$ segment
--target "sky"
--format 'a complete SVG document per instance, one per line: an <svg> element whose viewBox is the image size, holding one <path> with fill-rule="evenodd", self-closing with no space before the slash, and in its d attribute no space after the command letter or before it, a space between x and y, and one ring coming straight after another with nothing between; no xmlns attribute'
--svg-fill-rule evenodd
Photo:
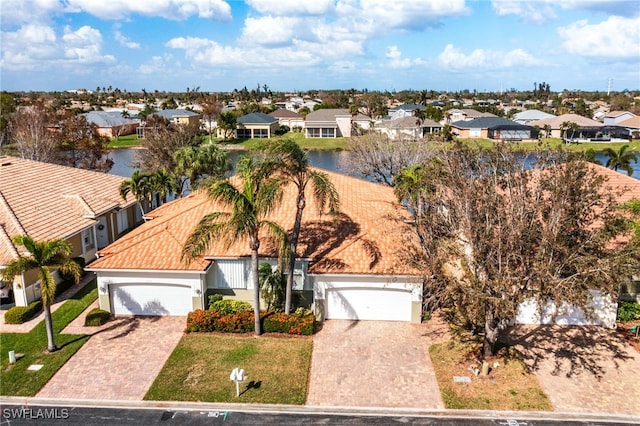
<svg viewBox="0 0 640 426"><path fill-rule="evenodd" d="M55 91L109 87L132 91L184 91L188 89L213 92L268 86L270 90L288 92L337 89L471 91L532 90L535 82L549 83L551 90L619 91L640 89L640 0L257 0L235 1L213 0L1 0L0 90Z"/></svg>

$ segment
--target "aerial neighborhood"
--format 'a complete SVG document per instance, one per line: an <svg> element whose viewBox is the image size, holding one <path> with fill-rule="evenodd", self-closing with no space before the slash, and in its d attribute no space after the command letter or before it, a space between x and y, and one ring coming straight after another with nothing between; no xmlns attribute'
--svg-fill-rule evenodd
<svg viewBox="0 0 640 426"><path fill-rule="evenodd" d="M454 408L605 413L638 418L640 371L640 168L640 93L554 92L543 82L532 91L474 92L331 90L281 94L262 87L224 92L127 92L113 87L52 92L2 92L2 138L0 142L0 270L2 281L0 394L4 397L66 398L335 406L406 407L434 410ZM113 174L118 152L131 155L126 175ZM236 377L237 389L230 385L229 371L243 367L251 382ZM578 406L562 398L573 391L592 403ZM603 392L614 397L613 408L604 406ZM318 152L330 159L316 163Z"/></svg>

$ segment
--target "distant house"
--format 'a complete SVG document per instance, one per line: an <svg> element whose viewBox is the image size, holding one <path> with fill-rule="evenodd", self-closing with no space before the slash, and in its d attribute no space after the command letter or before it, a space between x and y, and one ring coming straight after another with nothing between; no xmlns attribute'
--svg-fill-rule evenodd
<svg viewBox="0 0 640 426"><path fill-rule="evenodd" d="M630 132L630 135L635 139L640 139L640 116L635 116L633 117L618 123L617 126L625 129Z"/></svg>
<svg viewBox="0 0 640 426"><path fill-rule="evenodd" d="M291 129L298 128L304 128L305 124L305 120L303 116L293 111L284 108L280 108L270 113L269 116L276 118L281 126L287 126Z"/></svg>
<svg viewBox="0 0 640 426"><path fill-rule="evenodd" d="M371 118L359 113L355 117L346 109L319 109L307 115L305 120L306 138L326 138L349 137L354 129L358 128L365 129L371 128Z"/></svg>
<svg viewBox="0 0 640 426"><path fill-rule="evenodd" d="M630 112L626 111L613 111L606 114L603 118L603 122L605 126L613 126L617 125L622 122L630 119L636 117L636 115Z"/></svg>
<svg viewBox="0 0 640 426"><path fill-rule="evenodd" d="M512 121L521 124L529 124L530 122L554 117L554 115L539 110L531 109L532 110L527 110L517 113L513 116Z"/></svg>
<svg viewBox="0 0 640 426"><path fill-rule="evenodd" d="M514 141L534 139L538 138L538 133L537 129L531 126L521 124L499 117L481 117L468 121L465 120L451 123L452 130L459 138L482 138L507 141Z"/></svg>
<svg viewBox="0 0 640 426"><path fill-rule="evenodd" d="M422 111L427 110L425 106L417 104L402 104L388 110L389 119L394 120L400 118L413 116L416 110L420 110Z"/></svg>
<svg viewBox="0 0 640 426"><path fill-rule="evenodd" d="M541 129L548 125L551 127L551 137L561 138L565 137L570 139L579 140L583 140L606 141L620 139L629 139L629 131L623 127L619 126L607 125L595 120L575 114L564 114L559 116L535 121L529 123L530 125L535 126ZM567 123L575 123L578 127L574 130L566 129Z"/></svg>
<svg viewBox="0 0 640 426"><path fill-rule="evenodd" d="M266 114L259 112L255 112L239 117L236 122L236 134L238 138L270 138L276 134L280 126L278 119Z"/></svg>
<svg viewBox="0 0 640 426"><path fill-rule="evenodd" d="M161 110L154 112L154 114L162 117L169 121L170 124L181 125L194 125L199 124L200 120L200 114L196 113L196 112L184 109L167 109L165 110Z"/></svg>
<svg viewBox="0 0 640 426"><path fill-rule="evenodd" d="M139 125L140 121L139 119L134 119L123 116L122 111L93 111L82 114L90 124L96 126L96 130L99 135L110 138L134 134Z"/></svg>
<svg viewBox="0 0 640 426"><path fill-rule="evenodd" d="M451 123L459 121L469 121L477 118L486 117L498 117L494 114L482 112L472 109L451 109L445 112L446 122L450 124Z"/></svg>
<svg viewBox="0 0 640 426"><path fill-rule="evenodd" d="M142 221L141 212L132 196L125 201L120 197L119 188L125 178L103 173L0 155L0 242L0 269L19 256L25 248L13 245L12 238L19 235L27 235L36 240L64 239L72 246L71 257L81 257L88 263L95 259L97 250L107 246ZM15 278L12 286L16 305L24 306L40 298L40 289L36 271L30 271Z"/></svg>
<svg viewBox="0 0 640 426"><path fill-rule="evenodd" d="M391 120L385 120L375 125L375 130L383 134L394 140L406 138L411 139L419 139L423 138L428 134L438 134L442 128L442 125L438 123L428 119L421 122L415 117L411 116L407 116Z"/></svg>

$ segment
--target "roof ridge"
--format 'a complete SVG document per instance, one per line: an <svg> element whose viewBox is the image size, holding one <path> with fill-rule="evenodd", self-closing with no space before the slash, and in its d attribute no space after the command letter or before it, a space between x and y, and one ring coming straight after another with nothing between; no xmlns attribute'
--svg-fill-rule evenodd
<svg viewBox="0 0 640 426"><path fill-rule="evenodd" d="M64 194L63 197L69 199L75 199L79 201L80 205L84 207L91 215L92 217L96 217L96 213L83 196L79 194Z"/></svg>
<svg viewBox="0 0 640 426"><path fill-rule="evenodd" d="M0 190L0 205L2 205L8 214L9 218L13 221L15 226L22 235L27 235L27 233L20 221L11 207Z"/></svg>

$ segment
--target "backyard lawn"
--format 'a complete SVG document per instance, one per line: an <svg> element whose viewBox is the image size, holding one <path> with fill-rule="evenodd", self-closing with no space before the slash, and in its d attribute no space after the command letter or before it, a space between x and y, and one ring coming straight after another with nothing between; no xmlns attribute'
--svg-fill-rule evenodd
<svg viewBox="0 0 640 426"><path fill-rule="evenodd" d="M305 404L307 385L312 348L312 339L308 337L270 337L236 336L216 334L192 333L184 336L180 341L145 397L146 400L166 400L222 402L286 404ZM230 380L231 371L236 367L244 369L247 378L240 386L241 397L236 397L235 383Z"/></svg>
<svg viewBox="0 0 640 426"><path fill-rule="evenodd" d="M108 148L129 148L134 147L140 145L140 139L138 139L136 134L130 134L132 135L120 136L118 139L114 138L111 139L108 145Z"/></svg>
<svg viewBox="0 0 640 426"><path fill-rule="evenodd" d="M450 341L432 345L429 350L432 363L434 367L442 398L446 408L451 409L508 410L546 411L553 410L551 403L543 391L534 375L530 373L514 349L502 348L493 362L497 361L499 365L491 370L489 376L476 375L468 368L473 365L481 369L481 364L476 361L470 352L474 346L457 340ZM454 382L453 376L461 377L465 376L471 379L470 383Z"/></svg>
<svg viewBox="0 0 640 426"><path fill-rule="evenodd" d="M0 395L34 396L66 362L87 341L88 335L59 334L61 330L86 309L97 297L96 281L92 280L64 303L52 314L56 345L61 349L51 354L46 353L47 341L44 319L39 323L28 333L0 333L0 369ZM17 354L25 354L14 365L9 364L7 352L12 350ZM26 369L33 364L43 365L39 371L30 371Z"/></svg>

